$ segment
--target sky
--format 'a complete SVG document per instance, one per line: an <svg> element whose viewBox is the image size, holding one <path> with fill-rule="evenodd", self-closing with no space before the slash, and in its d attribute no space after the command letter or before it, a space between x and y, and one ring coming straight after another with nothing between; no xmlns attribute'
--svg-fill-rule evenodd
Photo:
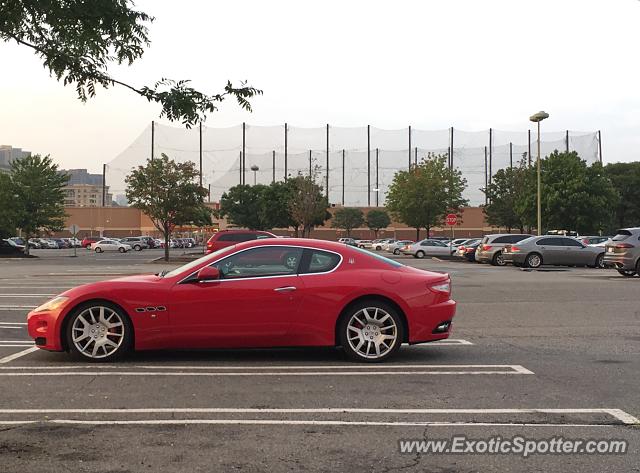
<svg viewBox="0 0 640 473"><path fill-rule="evenodd" d="M640 63L638 56L640 41L640 0L435 0L407 1L312 0L296 1L138 0L135 7L157 18L150 26L151 46L133 66L111 68L112 75L135 86L150 85L160 78L191 79L195 87L209 94L221 91L227 79L247 81L265 92L253 101L254 113L247 113L230 100L207 119L207 126L230 126L245 122L257 125L291 124L297 126L373 126L389 129L405 128L440 129L451 127L469 131L493 129L518 131L529 129L528 116L541 109L552 115L542 124L546 131L602 131L604 163L640 159ZM52 156L63 168L83 167L95 172L129 146L152 120L157 120L161 108L122 88L98 89L98 96L84 104L77 99L73 87L65 87L50 76L30 49L0 42L0 143Z"/></svg>

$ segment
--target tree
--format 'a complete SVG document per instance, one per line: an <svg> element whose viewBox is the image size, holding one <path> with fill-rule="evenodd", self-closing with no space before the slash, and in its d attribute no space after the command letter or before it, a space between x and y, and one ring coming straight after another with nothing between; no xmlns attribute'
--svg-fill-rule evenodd
<svg viewBox="0 0 640 473"><path fill-rule="evenodd" d="M376 239L377 239L379 231L389 226L391 222L391 220L387 212L383 210L377 209L371 209L367 214L366 219L366 223L369 229L373 231Z"/></svg>
<svg viewBox="0 0 640 473"><path fill-rule="evenodd" d="M506 228L510 233L512 228L517 228L523 234L525 225L529 223L529 210L527 205L518 205L525 199L528 204L530 188L526 184L530 172L524 159L518 166L498 170L494 175L490 184L483 190L487 198L487 205L482 206L489 225Z"/></svg>
<svg viewBox="0 0 640 473"><path fill-rule="evenodd" d="M292 191L291 199L289 203L289 210L296 233L298 235L298 229L302 229L302 237L309 237L311 231L315 226L323 224L332 215L327 211L328 203L327 199L323 194L323 188L316 183L313 176L304 176L300 175L288 180L291 181Z"/></svg>
<svg viewBox="0 0 640 473"><path fill-rule="evenodd" d="M628 163L614 163L608 164L604 167L605 173L618 193L614 210L615 215L612 223L618 228L638 225L640 221L640 162L630 162Z"/></svg>
<svg viewBox="0 0 640 473"><path fill-rule="evenodd" d="M58 231L64 228L66 214L64 208L64 188L68 181L68 175L58 172L58 166L54 164L49 156L34 155L15 160L11 164L11 179L10 192L14 199L12 202L15 227L21 229L24 237L27 241L39 231ZM25 253L29 255L29 245L25 244Z"/></svg>
<svg viewBox="0 0 640 473"><path fill-rule="evenodd" d="M462 178L461 172L457 169L449 169L446 155L430 155L408 171L399 171L395 175L386 197L387 207L396 219L416 229L417 240L420 238L420 229L424 227L429 235L431 227L442 225L447 214L451 212L459 213L460 209L468 204L467 199L462 198L462 193L466 187L466 179Z"/></svg>
<svg viewBox="0 0 640 473"><path fill-rule="evenodd" d="M131 64L142 57L145 48L150 46L148 35L148 25L155 19L144 12L133 9L133 2L129 0L104 0L91 2L54 0L6 0L0 2L2 13L0 17L0 40L13 41L34 51L42 60L45 68L65 85L75 86L78 98L84 102L96 95L96 86L107 88L116 85L124 87L145 98L162 106L161 117L165 116L172 121L180 121L188 127L204 120L207 114L217 110L217 104L229 97L234 97L243 109L251 111L249 99L263 92L244 83L235 88L228 80L223 92L211 95L207 95L192 88L189 80L173 80L164 78L150 86L134 86L117 79L108 72L114 65Z"/></svg>
<svg viewBox="0 0 640 473"><path fill-rule="evenodd" d="M331 228L337 228L344 229L349 237L351 236L351 230L359 227L364 224L364 215L361 209L354 208L343 208L336 210L331 223Z"/></svg>
<svg viewBox="0 0 640 473"><path fill-rule="evenodd" d="M0 238L7 238L15 234L15 223L14 207L13 203L15 199L12 192L10 175L0 171Z"/></svg>
<svg viewBox="0 0 640 473"><path fill-rule="evenodd" d="M270 228L268 220L265 216L263 209L264 205L264 192L266 186L262 185L248 186L250 185L237 185L232 187L222 195L220 202L220 208L217 212L218 217L227 217L229 222L234 225L248 228L252 230L265 230Z"/></svg>
<svg viewBox="0 0 640 473"><path fill-rule="evenodd" d="M157 229L162 233L165 243L165 261L169 261L169 242L171 234L175 226L191 223L195 219L202 219L202 215L211 211L204 205L204 198L207 194L207 190L199 186L197 179L199 172L194 163L189 161L182 163L176 162L163 153L160 158L149 159L145 166L139 166L128 175L125 180L127 185L126 196L132 206L139 209L149 217Z"/></svg>

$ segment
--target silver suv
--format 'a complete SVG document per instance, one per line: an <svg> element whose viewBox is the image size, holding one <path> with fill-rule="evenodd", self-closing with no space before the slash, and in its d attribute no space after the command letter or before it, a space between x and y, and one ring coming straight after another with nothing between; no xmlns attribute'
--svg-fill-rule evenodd
<svg viewBox="0 0 640 473"><path fill-rule="evenodd" d="M485 235L476 249L475 258L477 262L484 263L488 262L495 266L503 266L507 264L503 257L503 250L506 244L514 244L532 236L527 234L491 234L489 235Z"/></svg>
<svg viewBox="0 0 640 473"><path fill-rule="evenodd" d="M640 227L619 229L613 239L605 245L605 249L604 262L605 266L614 267L622 275L628 277L632 277L637 274L640 275Z"/></svg>

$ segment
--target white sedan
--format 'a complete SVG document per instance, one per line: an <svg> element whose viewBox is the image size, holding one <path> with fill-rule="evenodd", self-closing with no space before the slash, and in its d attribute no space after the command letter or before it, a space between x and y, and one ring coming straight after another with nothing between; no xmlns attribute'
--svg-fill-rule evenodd
<svg viewBox="0 0 640 473"><path fill-rule="evenodd" d="M105 251L119 251L120 253L124 253L132 249L130 245L113 240L100 240L102 241L95 242L91 244L91 249L97 253L101 253Z"/></svg>
<svg viewBox="0 0 640 473"><path fill-rule="evenodd" d="M406 247L402 248L401 252L406 255L411 255L417 258L423 258L426 256L451 256L451 250L449 246L441 241L429 239L426 239Z"/></svg>

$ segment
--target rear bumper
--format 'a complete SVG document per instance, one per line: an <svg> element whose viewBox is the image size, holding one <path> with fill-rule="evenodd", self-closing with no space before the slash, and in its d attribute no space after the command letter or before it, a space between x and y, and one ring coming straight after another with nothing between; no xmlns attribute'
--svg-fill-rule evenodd
<svg viewBox="0 0 640 473"><path fill-rule="evenodd" d="M604 265L607 267L612 267L617 269L630 270L636 270L636 263L635 259L633 255L625 254L613 254L605 253L604 258Z"/></svg>
<svg viewBox="0 0 640 473"><path fill-rule="evenodd" d="M524 264L526 258L526 254L522 253L504 253L503 251L502 256L505 262L508 263Z"/></svg>
<svg viewBox="0 0 640 473"><path fill-rule="evenodd" d="M455 315L456 309L456 302L450 299L444 302L433 305L425 308L422 313L416 314L408 320L409 330L409 343L414 344L444 339L449 337L452 327L451 321ZM438 332L436 328L445 322L449 322L447 330Z"/></svg>

